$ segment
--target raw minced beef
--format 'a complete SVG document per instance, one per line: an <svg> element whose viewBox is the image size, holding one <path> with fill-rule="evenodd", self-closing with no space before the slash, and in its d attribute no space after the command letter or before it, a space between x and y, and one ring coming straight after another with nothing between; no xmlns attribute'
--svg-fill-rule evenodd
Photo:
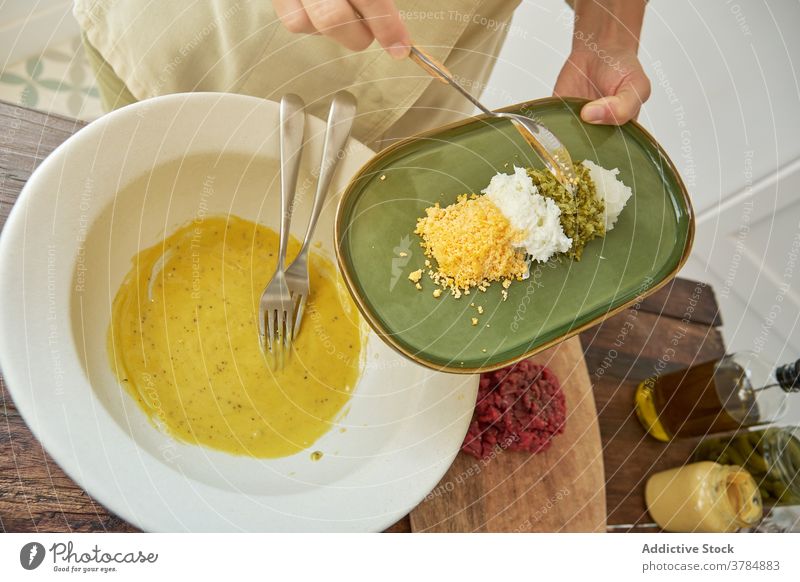
<svg viewBox="0 0 800 582"><path fill-rule="evenodd" d="M510 450L537 453L548 449L554 436L563 432L566 419L566 402L558 380L550 369L525 360L515 365L492 372L481 374L477 403L469 429L462 447L463 451L480 459L491 457L497 447Z"/></svg>

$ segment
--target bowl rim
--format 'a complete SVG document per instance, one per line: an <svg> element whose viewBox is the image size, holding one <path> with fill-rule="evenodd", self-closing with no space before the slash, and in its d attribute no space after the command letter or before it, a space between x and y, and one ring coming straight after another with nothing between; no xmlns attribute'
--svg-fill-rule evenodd
<svg viewBox="0 0 800 582"><path fill-rule="evenodd" d="M476 122L488 120L489 116L484 114L470 117L407 137L392 144L379 152L362 166L351 178L341 196L337 206L334 227L334 246L337 261L345 283L359 310L370 326L389 346L416 363L437 371L458 374L476 374L498 370L532 356L558 344L614 316L656 292L672 280L688 260L695 237L695 214L689 194L683 180L674 163L650 132L634 119L624 124L633 126L659 154L675 178L685 206L688 224L685 244L680 258L673 269L658 282L629 300L558 337L543 343L521 354L496 363L483 366L465 367L438 364L428 360L409 350L394 338L394 334L382 324L366 303L355 283L349 262L345 260L343 254L344 208L349 198L353 196L355 183L370 166L397 150L420 139L429 137ZM527 101L501 108L497 112L513 112L524 109L557 103L586 104L588 99L551 96Z"/></svg>

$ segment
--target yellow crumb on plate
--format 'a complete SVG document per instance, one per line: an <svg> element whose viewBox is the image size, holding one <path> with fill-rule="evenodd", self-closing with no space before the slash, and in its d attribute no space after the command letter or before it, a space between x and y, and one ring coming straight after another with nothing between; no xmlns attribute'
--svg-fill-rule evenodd
<svg viewBox="0 0 800 582"><path fill-rule="evenodd" d="M421 268L410 273L408 277L409 280L414 283L418 283L421 279L423 273Z"/></svg>
<svg viewBox="0 0 800 582"><path fill-rule="evenodd" d="M433 291L433 296L434 298L438 298L441 296L442 292L442 290L438 288Z"/></svg>
<svg viewBox="0 0 800 582"><path fill-rule="evenodd" d="M477 326L478 322L478 319L474 317L470 319L473 326Z"/></svg>

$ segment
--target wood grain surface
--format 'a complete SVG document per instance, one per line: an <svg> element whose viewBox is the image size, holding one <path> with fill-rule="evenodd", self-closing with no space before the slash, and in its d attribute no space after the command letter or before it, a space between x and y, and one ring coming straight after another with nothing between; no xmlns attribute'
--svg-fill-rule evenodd
<svg viewBox="0 0 800 582"><path fill-rule="evenodd" d="M426 500L411 512L411 531L452 532L580 532L605 531L606 519L604 477L600 434L592 391L579 339L574 337L531 358L535 363L548 366L560 380L567 404L567 419L564 433L555 437L549 449L536 455L520 452L498 450L496 455L486 460L478 460L464 453L460 453L448 472Z"/></svg>
<svg viewBox="0 0 800 582"><path fill-rule="evenodd" d="M0 101L0 226L4 223L23 186L37 165L60 144L86 124L81 121L54 115L49 115L33 110L8 104Z"/></svg>
<svg viewBox="0 0 800 582"><path fill-rule="evenodd" d="M712 290L687 280L677 279L640 304L581 334L580 339L595 397L602 443L608 524L612 531L647 528L649 520L644 510L643 483L650 472L684 463L694 441L678 441L664 445L647 437L633 414L632 397L638 381L650 375L657 364L667 371L721 356L725 349L719 332L720 318ZM33 436L18 413L0 377L0 532L136 531L131 526L102 507L60 470ZM0 102L0 229L32 170L51 152L84 123ZM404 517L388 531L406 532L411 530L410 517ZM664 356L675 334L683 334L668 362ZM520 515L513 528L523 529L530 515ZM493 506L503 506L503 501L492 500ZM519 492L513 492L512 498L520 498Z"/></svg>

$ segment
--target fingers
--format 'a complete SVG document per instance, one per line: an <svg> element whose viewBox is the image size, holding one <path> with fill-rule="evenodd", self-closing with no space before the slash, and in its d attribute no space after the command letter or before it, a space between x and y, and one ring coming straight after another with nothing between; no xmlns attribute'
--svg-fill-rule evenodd
<svg viewBox="0 0 800 582"><path fill-rule="evenodd" d="M615 95L601 98L586 104L581 111L581 118L587 123L614 125L621 125L637 117L642 105L649 98L651 89L649 80L643 71L637 71L628 78L620 86Z"/></svg>
<svg viewBox="0 0 800 582"><path fill-rule="evenodd" d="M374 39L372 32L360 19L351 5L345 0L300 0L306 14L314 29L323 35L327 36L351 50L358 51L365 49Z"/></svg>
<svg viewBox="0 0 800 582"><path fill-rule="evenodd" d="M391 56L397 59L405 58L409 54L410 37L393 0L272 0L276 13L287 30L294 33L314 34L319 33L329 37L352 50L364 50L375 38Z"/></svg>
<svg viewBox="0 0 800 582"><path fill-rule="evenodd" d="M301 0L273 0L273 5L277 15L286 29L290 32L295 33L313 34L317 32L302 5Z"/></svg>
<svg viewBox="0 0 800 582"><path fill-rule="evenodd" d="M410 38L406 27L401 18L393 0L350 0L371 32L381 45L391 56L397 59L405 58L409 53Z"/></svg>

